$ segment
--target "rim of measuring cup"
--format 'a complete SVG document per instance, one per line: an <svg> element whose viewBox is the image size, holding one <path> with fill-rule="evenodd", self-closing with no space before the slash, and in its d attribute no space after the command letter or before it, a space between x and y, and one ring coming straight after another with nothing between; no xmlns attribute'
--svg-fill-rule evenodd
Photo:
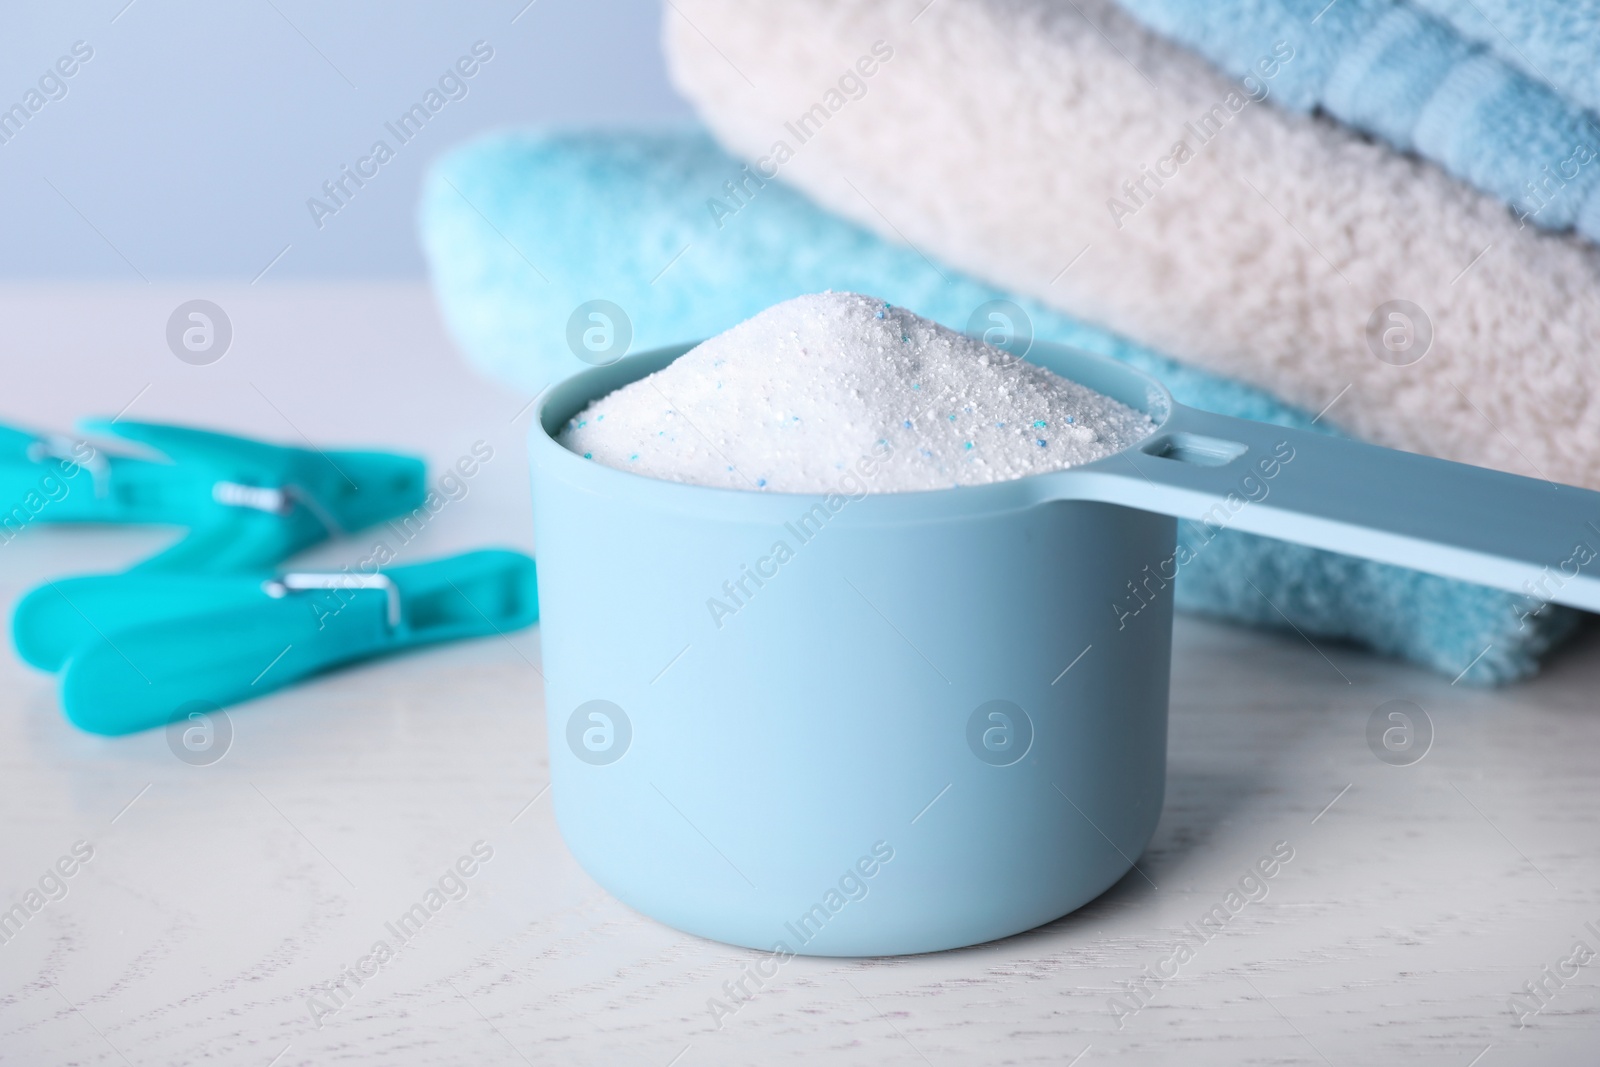
<svg viewBox="0 0 1600 1067"><path fill-rule="evenodd" d="M829 497L830 493L733 489L666 480L623 470L586 459L562 445L555 437L567 421L591 402L663 368L702 342L695 340L636 353L608 365L584 369L549 384L535 400L535 416L529 436L530 457L534 470L609 497L627 497L658 507L760 521L781 521ZM1177 406L1169 391L1154 377L1118 361L1066 345L1034 341L1025 359L1143 412L1156 422L1149 434L1121 450L1087 464L979 485L872 493L853 500L849 507L859 520L915 521L926 518L1024 508L1054 496L1044 484L1101 468L1128 451L1140 448L1163 430Z"/></svg>

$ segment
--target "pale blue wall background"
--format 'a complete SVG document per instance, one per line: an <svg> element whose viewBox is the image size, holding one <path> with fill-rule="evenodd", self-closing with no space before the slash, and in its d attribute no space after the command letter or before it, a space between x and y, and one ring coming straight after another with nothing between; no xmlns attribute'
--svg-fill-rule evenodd
<svg viewBox="0 0 1600 1067"><path fill-rule="evenodd" d="M0 0L0 109L18 102L77 40L86 41L95 54L66 84L67 96L44 105L0 150L0 277L37 279L254 278L286 245L290 247L265 278L423 276L413 217L419 180L429 161L450 146L487 129L522 123L638 123L679 118L690 112L666 82L659 51L659 0L473 0L383 3L360 0ZM404 111L480 38L494 47L494 57L469 83L466 98L449 104L319 232L304 201L384 135L383 123Z"/></svg>

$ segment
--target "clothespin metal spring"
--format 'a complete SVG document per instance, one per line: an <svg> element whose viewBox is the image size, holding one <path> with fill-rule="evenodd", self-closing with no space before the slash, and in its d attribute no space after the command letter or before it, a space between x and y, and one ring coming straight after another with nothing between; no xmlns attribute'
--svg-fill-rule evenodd
<svg viewBox="0 0 1600 1067"><path fill-rule="evenodd" d="M398 629L402 619L402 605L399 589L388 576L381 574L354 574L347 572L288 572L262 583L262 589L267 595L276 599L285 597L292 592L349 589L382 589L386 594L386 620L389 630Z"/></svg>

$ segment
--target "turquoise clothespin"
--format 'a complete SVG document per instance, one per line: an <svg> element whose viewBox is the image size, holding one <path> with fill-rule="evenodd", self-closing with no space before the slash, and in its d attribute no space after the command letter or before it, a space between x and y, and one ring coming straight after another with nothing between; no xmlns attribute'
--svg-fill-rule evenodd
<svg viewBox="0 0 1600 1067"><path fill-rule="evenodd" d="M62 579L37 587L20 601L13 617L13 640L20 656L35 667L62 672L62 706L69 721L89 732L116 736L180 719L194 700L220 706L251 699L338 665L458 638L508 633L533 624L538 618L535 562L523 553L506 550L483 550L377 572L288 572L280 574L207 574L143 571Z"/></svg>
<svg viewBox="0 0 1600 1067"><path fill-rule="evenodd" d="M420 459L376 451L320 451L275 445L197 429L152 423L88 420L83 428L140 443L164 455L167 462L108 452L83 441L0 427L0 541L9 540L31 522L158 523L190 527L188 537L137 566L141 569L182 569L215 572L264 568L329 537L414 511L426 498L425 469Z"/></svg>

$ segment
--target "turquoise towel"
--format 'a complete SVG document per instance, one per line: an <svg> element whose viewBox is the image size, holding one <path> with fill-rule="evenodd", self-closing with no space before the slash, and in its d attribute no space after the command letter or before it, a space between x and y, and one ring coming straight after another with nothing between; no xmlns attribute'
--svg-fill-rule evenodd
<svg viewBox="0 0 1600 1067"><path fill-rule="evenodd" d="M1503 60L1496 52L1421 9L1425 6L1455 7L1444 0L1342 0L1328 5L1327 0L1116 0L1150 28L1198 52L1243 81L1254 96L1264 92L1285 107L1307 112L1317 108L1402 150L1415 152L1512 207L1522 221L1549 230L1575 229L1589 239L1600 239L1600 118L1573 99ZM1596 56L1572 83L1592 90Z"/></svg>
<svg viewBox="0 0 1600 1067"><path fill-rule="evenodd" d="M529 134L492 137L456 151L437 164L423 190L421 232L445 320L470 358L489 373L530 390L583 366L568 345L569 323L580 304L606 299L624 310L631 328L631 351L713 335L782 299L830 288L871 293L957 328L966 328L974 311L991 299L1011 299L1027 313L1036 338L1070 344L1125 361L1160 378L1181 402L1218 412L1303 428L1312 427L1312 417L1253 388L1188 368L1101 330L1001 292L831 215L783 184L748 181L744 167L699 132ZM1175 603L1184 609L1275 628L1295 627L1314 640L1349 640L1481 685L1505 682L1533 673L1540 655L1571 628L1579 613L1551 607L1523 621L1528 605L1509 594L1230 531L1210 539L1194 524L1183 523L1179 533L1196 558L1178 574ZM728 182L745 191L736 200L728 194Z"/></svg>

